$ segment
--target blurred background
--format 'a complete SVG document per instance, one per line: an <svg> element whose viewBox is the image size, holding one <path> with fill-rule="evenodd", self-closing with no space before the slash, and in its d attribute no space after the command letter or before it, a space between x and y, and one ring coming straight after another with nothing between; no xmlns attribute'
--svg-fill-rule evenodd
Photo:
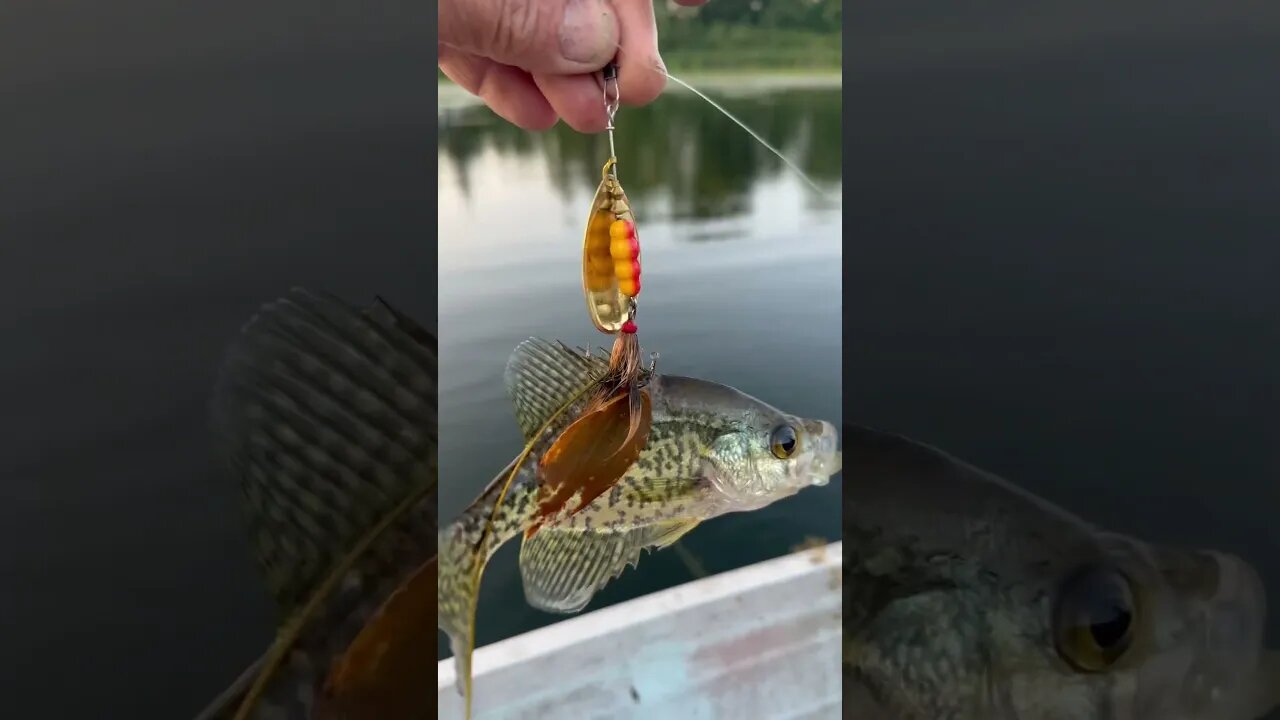
<svg viewBox="0 0 1280 720"><path fill-rule="evenodd" d="M1264 575L1271 599L1270 644L1280 644L1280 534L1275 530L1280 488L1280 299L1276 279L1280 261L1280 95L1274 90L1280 61L1280 7L1264 2L985 2L979 6L907 1L860 0L851 16L844 93L852 110L846 124L845 393L855 421L909 435L1004 476L1104 526L1161 543L1228 550L1248 558Z"/></svg>
<svg viewBox="0 0 1280 720"><path fill-rule="evenodd" d="M839 422L841 415L841 176L840 3L799 3L787 9L747 2L714 2L695 12L659 3L660 44L669 72L706 92L780 150L818 184L816 191L709 103L669 82L667 94L646 108L619 110L615 135L619 176L637 215L644 271L638 323L643 348L661 353L660 371L727 383L795 415ZM536 135L507 124L442 79L438 135L441 401L441 521L453 520L524 446L501 377L511 350L530 335L597 347L612 342L590 325L581 291L581 247L588 211L609 151L607 136L583 136L563 126ZM715 573L784 554L807 541L839 539L839 479L759 511L709 520L671 550L650 554L597 595L589 610ZM486 571L476 620L479 646L562 619L526 605L516 564L517 542L502 549ZM439 658L450 656L447 639L440 633ZM768 38L784 38L764 53Z"/></svg>
<svg viewBox="0 0 1280 720"><path fill-rule="evenodd" d="M435 17L343 2L194 3L65 1L0 3L0 295L4 300L0 340L0 477L4 485L0 510L0 680L6 716L37 718L191 718L264 651L275 635L274 609L248 548L235 485L215 475L205 408L220 355L258 306L297 285L329 291L365 305L378 294L430 327L435 325L435 230L430 168L435 118L430 86Z"/></svg>

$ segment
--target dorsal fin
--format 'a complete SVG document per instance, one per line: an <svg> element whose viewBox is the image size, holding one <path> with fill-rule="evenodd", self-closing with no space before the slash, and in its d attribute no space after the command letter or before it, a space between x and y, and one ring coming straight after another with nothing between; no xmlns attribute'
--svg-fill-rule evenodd
<svg viewBox="0 0 1280 720"><path fill-rule="evenodd" d="M362 535L434 474L436 431L436 343L432 335L381 301L363 310L328 296L296 288L287 296L263 307L247 325L228 353L219 378L213 405L215 431L223 456L240 482L256 551L283 617L288 617Z"/></svg>
<svg viewBox="0 0 1280 720"><path fill-rule="evenodd" d="M526 441L534 440L534 436L554 414L586 387L596 382L608 372L608 363L606 359L538 338L531 338L518 345L509 358L504 376L506 387L513 404L516 418Z"/></svg>

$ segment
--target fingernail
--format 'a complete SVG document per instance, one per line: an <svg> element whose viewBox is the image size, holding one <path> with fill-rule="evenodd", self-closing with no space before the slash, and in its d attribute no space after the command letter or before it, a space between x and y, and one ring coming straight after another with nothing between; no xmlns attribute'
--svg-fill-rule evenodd
<svg viewBox="0 0 1280 720"><path fill-rule="evenodd" d="M603 65L612 58L616 49L617 37L616 19L609 3L604 0L567 0L559 36L561 54L567 60L578 63Z"/></svg>

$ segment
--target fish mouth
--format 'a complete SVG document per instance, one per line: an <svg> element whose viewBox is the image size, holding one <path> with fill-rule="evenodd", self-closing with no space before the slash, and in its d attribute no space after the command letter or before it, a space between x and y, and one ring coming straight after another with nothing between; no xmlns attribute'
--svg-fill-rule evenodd
<svg viewBox="0 0 1280 720"><path fill-rule="evenodd" d="M823 421L811 421L804 423L812 444L812 454L808 469L808 483L815 486L824 486L829 482L830 478L840 471L842 466L842 456L838 446L838 432L833 424Z"/></svg>
<svg viewBox="0 0 1280 720"><path fill-rule="evenodd" d="M1250 651L1257 653L1264 634L1264 621L1266 613L1266 591L1260 576L1248 562L1237 556L1220 552L1208 552L1204 555L1216 563L1216 581L1210 589L1209 616L1212 621L1208 627L1207 639L1215 648L1227 651L1223 654L1237 657Z"/></svg>

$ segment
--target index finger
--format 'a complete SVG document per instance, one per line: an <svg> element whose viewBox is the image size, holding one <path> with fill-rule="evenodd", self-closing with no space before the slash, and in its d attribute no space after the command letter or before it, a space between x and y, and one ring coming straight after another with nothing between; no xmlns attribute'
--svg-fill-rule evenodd
<svg viewBox="0 0 1280 720"><path fill-rule="evenodd" d="M617 15L619 28L618 83L621 103L634 106L648 104L658 97L665 87L666 80L665 69L658 52L656 23L652 0L614 0L614 8Z"/></svg>

